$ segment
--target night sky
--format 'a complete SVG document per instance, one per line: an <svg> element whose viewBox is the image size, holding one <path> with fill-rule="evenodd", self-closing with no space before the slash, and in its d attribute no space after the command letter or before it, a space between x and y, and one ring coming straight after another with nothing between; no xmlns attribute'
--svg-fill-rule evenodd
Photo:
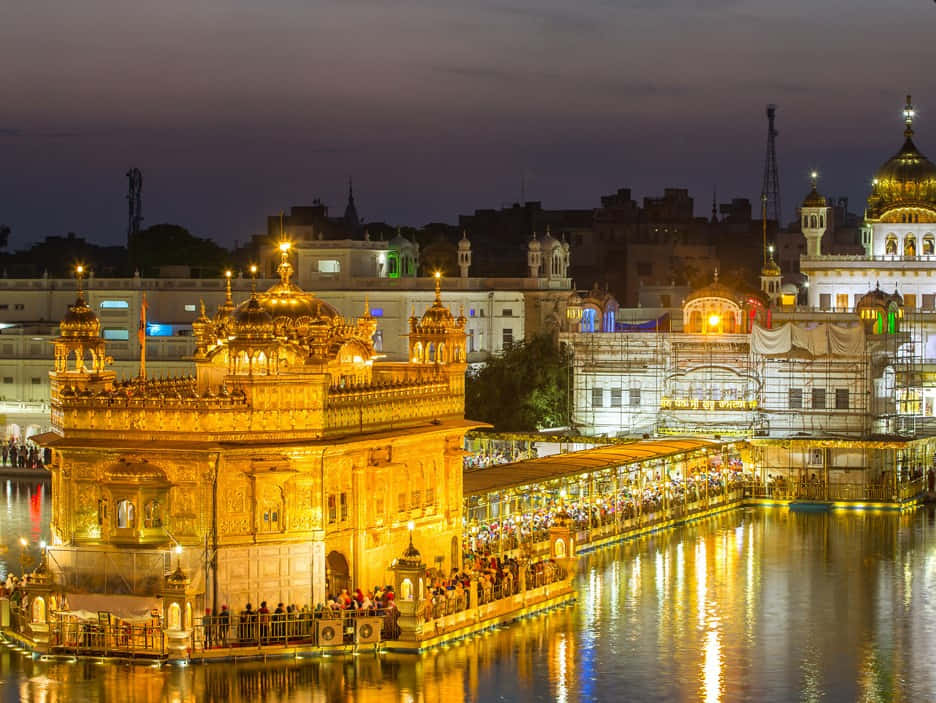
<svg viewBox="0 0 936 703"><path fill-rule="evenodd" d="M911 91L918 109L917 145L936 159L936 96L933 77L936 6L929 0L575 0L392 0L163 0L141 3L122 0L28 0L5 10L0 26L0 221L13 227L12 248L72 230L97 242L121 243L126 231L126 170L133 165L144 171L144 225L173 221L229 246L265 229L264 215L321 197L339 215L344 207L348 176L353 176L359 211L364 219L418 225L516 201L525 175L527 197L549 208L598 206L600 196L629 185L637 198L660 193L665 185L690 188L698 214L708 214L712 195L759 198L765 146L765 103L778 103L778 154L784 213L788 219L808 189L808 170L818 168L824 195L851 197L851 209L861 212L871 175L902 143L902 100Z"/></svg>

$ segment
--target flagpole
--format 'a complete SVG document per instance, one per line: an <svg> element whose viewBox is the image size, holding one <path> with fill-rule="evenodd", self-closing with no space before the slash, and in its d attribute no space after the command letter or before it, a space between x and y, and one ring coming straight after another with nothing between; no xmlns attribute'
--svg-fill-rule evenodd
<svg viewBox="0 0 936 703"><path fill-rule="evenodd" d="M147 309L145 291L142 295L140 314L140 322L138 332L138 339L140 346L140 359L139 376L141 380L146 380L146 323L147 317L146 313Z"/></svg>

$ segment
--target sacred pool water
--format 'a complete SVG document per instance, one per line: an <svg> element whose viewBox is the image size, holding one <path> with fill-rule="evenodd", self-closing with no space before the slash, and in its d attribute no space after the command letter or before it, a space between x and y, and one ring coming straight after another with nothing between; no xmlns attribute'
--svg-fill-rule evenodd
<svg viewBox="0 0 936 703"><path fill-rule="evenodd" d="M482 635L418 658L367 655L244 663L162 667L86 662L44 662L0 645L1 699L48 703L67 701L267 701L391 701L449 703L460 700L499 701L913 701L936 700L936 518L930 508L904 514L869 512L794 512L784 509L740 509L665 533L645 537L591 554L581 564L577 605ZM19 536L35 544L44 537L48 518L48 486L8 482L3 488L6 509L0 510L0 534L10 550L0 556L0 574L20 566Z"/></svg>

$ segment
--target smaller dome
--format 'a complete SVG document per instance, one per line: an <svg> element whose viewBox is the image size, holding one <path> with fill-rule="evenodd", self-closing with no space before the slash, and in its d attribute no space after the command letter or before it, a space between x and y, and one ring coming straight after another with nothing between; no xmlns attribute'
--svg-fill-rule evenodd
<svg viewBox="0 0 936 703"><path fill-rule="evenodd" d="M782 273L780 267L772 258L766 262L761 271L761 276L780 276Z"/></svg>
<svg viewBox="0 0 936 703"><path fill-rule="evenodd" d="M878 306L886 308L892 302L899 306L903 306L903 299L897 291L891 294L881 290L879 283L875 288L869 291L860 298L856 304L856 308Z"/></svg>
<svg viewBox="0 0 936 703"><path fill-rule="evenodd" d="M450 326L454 321L454 317L449 309L437 299L432 306L426 310L421 319L420 324L422 327L433 326Z"/></svg>
<svg viewBox="0 0 936 703"><path fill-rule="evenodd" d="M581 297L577 291L573 291L569 296L567 300L567 305L571 307L574 306L581 306L583 301Z"/></svg>
<svg viewBox="0 0 936 703"><path fill-rule="evenodd" d="M458 243L458 251L468 251L471 249L471 245L470 241L467 237L464 231L462 237Z"/></svg>
<svg viewBox="0 0 936 703"><path fill-rule="evenodd" d="M827 202L826 198L818 193L816 185L814 183L810 191L805 198L802 204L802 207L827 207Z"/></svg>
<svg viewBox="0 0 936 703"><path fill-rule="evenodd" d="M85 301L83 296L80 292L75 303L69 307L60 324L60 329L62 337L97 337L100 333L100 321Z"/></svg>
<svg viewBox="0 0 936 703"><path fill-rule="evenodd" d="M274 336L274 325L272 317L260 303L256 296L252 296L246 305L237 310L235 317L235 334L239 337L253 339Z"/></svg>
<svg viewBox="0 0 936 703"><path fill-rule="evenodd" d="M531 251L540 251L542 247L540 241L534 235L531 239L528 244L528 249Z"/></svg>

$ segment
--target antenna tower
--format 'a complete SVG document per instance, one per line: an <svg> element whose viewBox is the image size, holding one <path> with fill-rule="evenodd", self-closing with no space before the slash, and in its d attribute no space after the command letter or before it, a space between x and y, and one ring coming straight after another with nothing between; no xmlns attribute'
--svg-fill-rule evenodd
<svg viewBox="0 0 936 703"><path fill-rule="evenodd" d="M143 182L141 170L132 167L126 174L129 185L127 198L129 209L127 238L128 250L132 244L132 240L134 235L139 233L141 224L143 220L142 213L142 188Z"/></svg>
<svg viewBox="0 0 936 703"><path fill-rule="evenodd" d="M767 219L773 219L777 224L778 230L781 225L781 216L782 210L781 206L779 180L775 144L775 139L778 135L775 125L776 104L768 104L766 110L768 122L767 147L761 196L762 200L766 204L765 211Z"/></svg>

